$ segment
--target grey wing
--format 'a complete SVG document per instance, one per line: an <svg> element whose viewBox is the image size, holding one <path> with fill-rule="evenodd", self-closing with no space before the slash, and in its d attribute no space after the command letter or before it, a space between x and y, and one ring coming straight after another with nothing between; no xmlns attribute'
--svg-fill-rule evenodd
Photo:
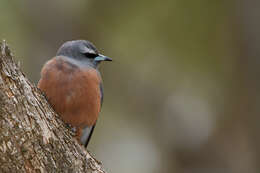
<svg viewBox="0 0 260 173"><path fill-rule="evenodd" d="M89 142L91 137L96 124L94 125L89 127L87 126L83 129L82 134L80 138L80 142L87 148L87 146Z"/></svg>
<svg viewBox="0 0 260 173"><path fill-rule="evenodd" d="M101 106L102 108L103 100L104 91L103 88L103 84L101 83L99 84L101 96Z"/></svg>
<svg viewBox="0 0 260 173"><path fill-rule="evenodd" d="M89 127L87 126L83 129L81 139L80 137L80 141L87 149L87 146L93 133L96 123L94 125ZM101 101L101 105L102 107L103 99L103 86L101 82L99 86L100 87Z"/></svg>

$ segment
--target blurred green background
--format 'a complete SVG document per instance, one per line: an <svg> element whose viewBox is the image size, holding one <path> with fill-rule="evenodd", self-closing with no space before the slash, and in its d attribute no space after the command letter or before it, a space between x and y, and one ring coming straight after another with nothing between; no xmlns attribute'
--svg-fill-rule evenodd
<svg viewBox="0 0 260 173"><path fill-rule="evenodd" d="M103 63L100 68L104 82L104 103L100 117L88 149L101 161L108 172L119 173L130 173L134 172L151 173L209 173L236 173L241 172L256 173L260 172L259 162L260 158L259 122L260 84L258 79L260 59L259 38L260 26L259 22L260 13L259 8L260 2L251 0L227 0L199 0L195 1L179 0L145 0L141 1L101 0L50 0L42 1L22 0L0 0L0 39L6 39L29 79L35 83L39 80L41 68L46 61L54 56L63 42L76 39L85 39L94 43L102 54L113 58L113 63Z"/></svg>

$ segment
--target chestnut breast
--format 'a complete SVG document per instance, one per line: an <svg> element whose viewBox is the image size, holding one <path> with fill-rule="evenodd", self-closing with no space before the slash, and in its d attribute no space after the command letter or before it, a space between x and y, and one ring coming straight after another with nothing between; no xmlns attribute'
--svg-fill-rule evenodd
<svg viewBox="0 0 260 173"><path fill-rule="evenodd" d="M91 67L80 67L62 59L63 58L54 58L45 64L41 72L41 78L38 84L38 86L46 95L50 103L53 107L56 112L60 115L65 122L77 127L81 127L90 126L94 125L98 117L100 111L101 105L101 94L100 86L102 81L99 72L95 69Z"/></svg>

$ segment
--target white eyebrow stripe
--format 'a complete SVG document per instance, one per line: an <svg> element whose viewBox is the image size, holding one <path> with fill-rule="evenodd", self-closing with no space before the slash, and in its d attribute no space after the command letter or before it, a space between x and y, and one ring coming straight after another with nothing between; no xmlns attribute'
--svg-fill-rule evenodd
<svg viewBox="0 0 260 173"><path fill-rule="evenodd" d="M93 50L85 46L83 48L81 45L80 49L82 50L79 50L83 53L88 53L95 54L97 53Z"/></svg>

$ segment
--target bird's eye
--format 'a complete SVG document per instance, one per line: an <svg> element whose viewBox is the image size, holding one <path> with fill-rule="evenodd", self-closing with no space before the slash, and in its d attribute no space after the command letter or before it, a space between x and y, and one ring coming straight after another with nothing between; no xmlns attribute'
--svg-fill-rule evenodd
<svg viewBox="0 0 260 173"><path fill-rule="evenodd" d="M93 53L85 53L85 56L89 58L94 58L98 56L97 54Z"/></svg>

